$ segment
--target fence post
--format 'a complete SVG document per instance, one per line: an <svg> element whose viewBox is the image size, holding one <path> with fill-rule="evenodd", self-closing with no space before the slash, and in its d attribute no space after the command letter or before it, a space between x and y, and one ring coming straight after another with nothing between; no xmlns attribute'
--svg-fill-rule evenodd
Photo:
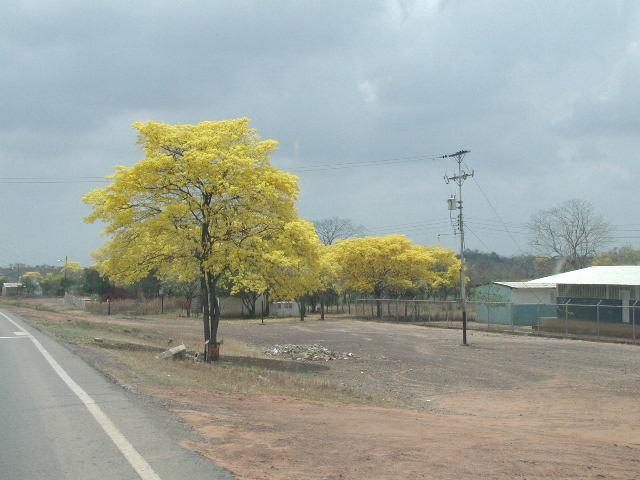
<svg viewBox="0 0 640 480"><path fill-rule="evenodd" d="M565 333L564 338L567 338L568 336L568 306L569 302L568 301L565 305Z"/></svg>
<svg viewBox="0 0 640 480"><path fill-rule="evenodd" d="M539 336L540 334L540 311L539 313L540 307L540 303L536 304L536 318L537 332Z"/></svg>
<svg viewBox="0 0 640 480"><path fill-rule="evenodd" d="M635 319L635 313L637 301L636 299L632 308L632 334L634 342L635 344L636 342L636 338Z"/></svg>
<svg viewBox="0 0 640 480"><path fill-rule="evenodd" d="M599 340L600 332L600 315L599 311L602 300L599 300L596 306L596 336Z"/></svg>
<svg viewBox="0 0 640 480"><path fill-rule="evenodd" d="M513 303L511 303L510 306L510 311L511 329L512 333L513 333L515 329L514 320L514 316L515 312Z"/></svg>

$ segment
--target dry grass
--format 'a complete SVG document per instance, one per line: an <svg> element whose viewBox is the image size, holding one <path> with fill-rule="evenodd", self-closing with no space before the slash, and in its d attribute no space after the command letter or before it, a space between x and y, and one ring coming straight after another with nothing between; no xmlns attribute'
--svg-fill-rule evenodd
<svg viewBox="0 0 640 480"><path fill-rule="evenodd" d="M147 387L185 388L191 391L226 393L237 393L253 395L270 395L285 396L302 400L327 401L336 401L344 403L370 403L373 399L344 386L336 385L326 379L314 377L316 366L288 361L268 359L252 356L231 355L227 344L227 353L223 360L212 364L184 361L159 361L152 352L118 350L109 353L123 368L125 383L130 383L143 390Z"/></svg>
<svg viewBox="0 0 640 480"><path fill-rule="evenodd" d="M103 360L96 364L113 377L142 391L157 387L170 388L187 388L192 391L265 395L282 395L301 400L386 404L387 402L343 385L337 384L319 375L329 368L321 363L300 362L267 358L261 351L235 339L223 339L222 356L219 362L208 364L186 360L158 360L157 351L183 342L189 351L202 351L202 339L199 320L180 318L168 315L143 316L116 315L109 317L92 315L86 312L68 311L54 306L25 302L12 305L21 316L35 327L81 349L90 356L100 356ZM270 318L263 321L270 324L293 322L298 320L283 318ZM247 325L261 323L261 319L251 320L224 320L231 322L237 321Z"/></svg>

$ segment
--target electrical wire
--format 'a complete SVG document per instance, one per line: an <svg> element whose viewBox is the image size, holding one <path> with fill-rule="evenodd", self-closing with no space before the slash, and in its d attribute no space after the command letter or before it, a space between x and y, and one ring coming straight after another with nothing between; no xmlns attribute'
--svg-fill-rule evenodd
<svg viewBox="0 0 640 480"><path fill-rule="evenodd" d="M309 173L336 170L377 166L398 165L396 164L418 162L428 160L432 161L442 159L444 155L422 154L409 156L389 158L385 159L319 164L306 166L282 168L282 170L289 171L293 173ZM92 183L108 183L112 181L104 177L90 176L31 177L23 176L25 177L0 177L0 184L37 184Z"/></svg>

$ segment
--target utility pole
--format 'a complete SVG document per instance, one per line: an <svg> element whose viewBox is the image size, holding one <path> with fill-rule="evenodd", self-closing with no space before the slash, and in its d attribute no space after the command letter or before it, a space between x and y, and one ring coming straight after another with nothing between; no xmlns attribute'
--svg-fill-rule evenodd
<svg viewBox="0 0 640 480"><path fill-rule="evenodd" d="M463 329L463 345L467 345L467 322L466 299L466 269L464 253L465 246L464 241L463 205L462 196L462 186L465 180L469 177L473 177L474 172L469 173L462 168L462 164L464 157L470 151L466 150L461 150L452 154L446 155L441 158L452 158L458 163L458 170L457 175L444 177L446 183L455 182L458 186L458 198L456 203L455 198L449 199L449 210L458 209L458 214L457 231L460 235L460 255L461 267L460 276L462 317Z"/></svg>

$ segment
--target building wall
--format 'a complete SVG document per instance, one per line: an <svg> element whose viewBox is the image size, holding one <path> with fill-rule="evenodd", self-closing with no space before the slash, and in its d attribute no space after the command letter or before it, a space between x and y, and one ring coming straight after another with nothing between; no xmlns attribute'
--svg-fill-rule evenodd
<svg viewBox="0 0 640 480"><path fill-rule="evenodd" d="M270 315L278 317L296 317L300 315L298 303L294 301L289 302L272 302L270 305Z"/></svg>
<svg viewBox="0 0 640 480"><path fill-rule="evenodd" d="M540 317L556 317L555 299L555 288L518 289L496 284L489 284L477 288L474 294L475 305L477 317L477 321L482 323L501 324L519 326L529 326L536 325Z"/></svg>
<svg viewBox="0 0 640 480"><path fill-rule="evenodd" d="M582 285L558 284L557 289L557 296L565 298L600 299L621 300L621 292L628 291L630 296L630 300L640 300L640 287L633 285Z"/></svg>
<svg viewBox="0 0 640 480"><path fill-rule="evenodd" d="M512 289L504 285L492 284L487 284L474 289L472 301L476 302L475 305L477 321L484 323L511 324L512 313L510 304L512 300Z"/></svg>
<svg viewBox="0 0 640 480"><path fill-rule="evenodd" d="M556 288L528 288L526 289L513 289L512 294L512 303L517 304L556 304Z"/></svg>
<svg viewBox="0 0 640 480"><path fill-rule="evenodd" d="M7 296L5 297L14 296L21 296L25 294L25 288L22 286L13 286L3 285L2 290L2 296Z"/></svg>

